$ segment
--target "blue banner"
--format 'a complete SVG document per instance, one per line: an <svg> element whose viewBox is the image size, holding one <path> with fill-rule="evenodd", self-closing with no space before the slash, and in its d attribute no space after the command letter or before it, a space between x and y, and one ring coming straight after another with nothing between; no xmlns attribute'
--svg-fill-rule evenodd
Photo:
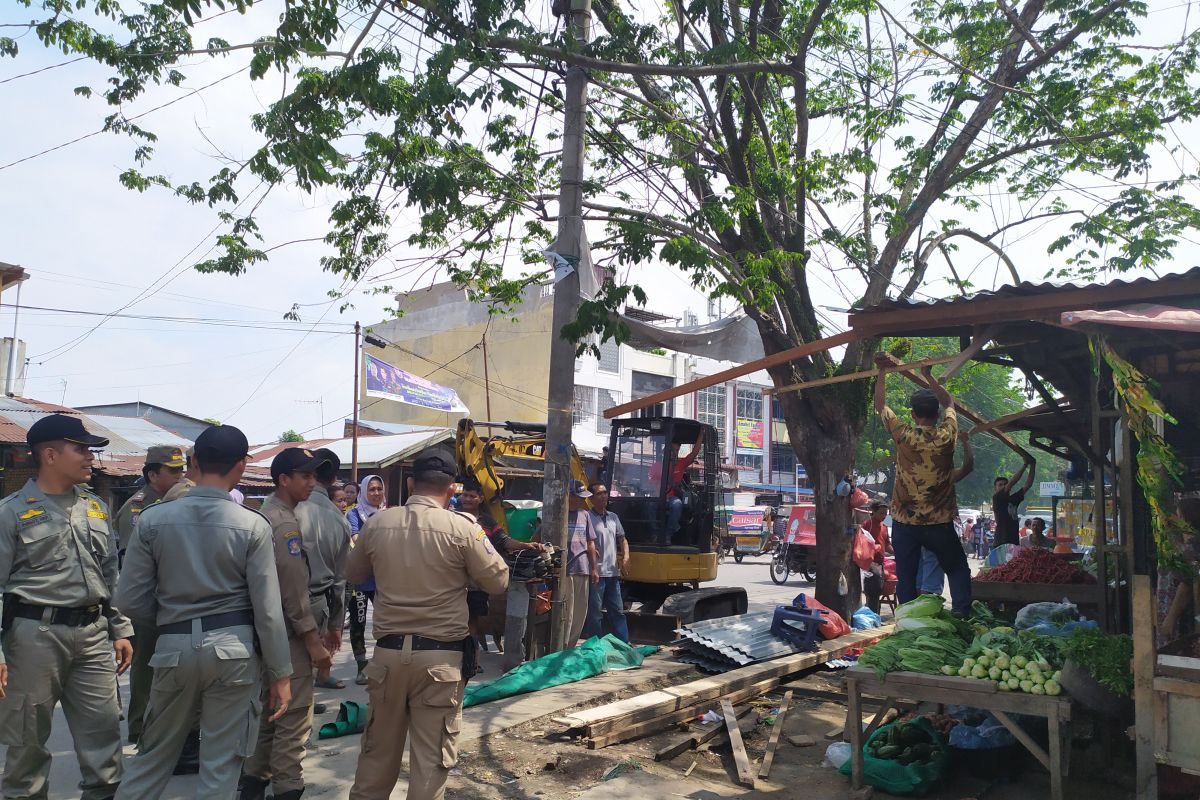
<svg viewBox="0 0 1200 800"><path fill-rule="evenodd" d="M454 390L407 372L365 353L366 395L449 413L469 413L468 409Z"/></svg>

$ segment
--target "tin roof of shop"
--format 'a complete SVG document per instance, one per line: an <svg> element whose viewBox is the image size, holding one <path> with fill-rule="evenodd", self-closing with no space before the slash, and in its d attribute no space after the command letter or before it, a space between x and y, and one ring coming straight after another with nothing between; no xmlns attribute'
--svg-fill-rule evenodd
<svg viewBox="0 0 1200 800"><path fill-rule="evenodd" d="M192 441L166 430L146 418L136 417L126 417L92 414L87 414L85 418L96 422L126 440L140 447L144 451L153 446L162 445L174 446L185 449L193 445Z"/></svg>
<svg viewBox="0 0 1200 800"><path fill-rule="evenodd" d="M358 440L358 465L360 469L385 468L416 454L422 450L454 439L454 431L448 428L421 428L406 433L374 436L360 436ZM323 439L300 443L277 443L251 448L252 464L269 467L271 461L283 448L303 446L308 449L328 448L334 452L341 461L343 468L348 469L351 464L353 445L352 438Z"/></svg>

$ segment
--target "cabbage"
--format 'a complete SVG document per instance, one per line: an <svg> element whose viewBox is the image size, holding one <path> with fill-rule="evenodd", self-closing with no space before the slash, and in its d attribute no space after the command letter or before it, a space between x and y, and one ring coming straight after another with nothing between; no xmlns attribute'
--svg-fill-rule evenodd
<svg viewBox="0 0 1200 800"><path fill-rule="evenodd" d="M944 604L944 598L938 595L924 594L913 600L899 606L895 612L895 617L898 622L905 619L912 618L931 617L942 611Z"/></svg>

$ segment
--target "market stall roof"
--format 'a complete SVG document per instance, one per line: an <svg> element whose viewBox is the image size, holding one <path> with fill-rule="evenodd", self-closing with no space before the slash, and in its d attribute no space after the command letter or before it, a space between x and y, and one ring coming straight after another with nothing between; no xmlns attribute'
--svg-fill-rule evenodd
<svg viewBox="0 0 1200 800"><path fill-rule="evenodd" d="M386 468L417 454L424 449L453 440L455 432L448 428L423 428L400 434L358 437L358 469ZM278 443L251 448L252 465L269 468L271 461L278 452L289 447L302 446L310 449L327 448L336 453L346 470L350 467L352 456L352 438L315 440L302 443Z"/></svg>
<svg viewBox="0 0 1200 800"><path fill-rule="evenodd" d="M1200 309L1143 303L1115 309L1103 310L1085 310L1064 312L1061 316L1061 321L1064 326L1071 327L1085 324L1114 326L1185 333L1200 333Z"/></svg>

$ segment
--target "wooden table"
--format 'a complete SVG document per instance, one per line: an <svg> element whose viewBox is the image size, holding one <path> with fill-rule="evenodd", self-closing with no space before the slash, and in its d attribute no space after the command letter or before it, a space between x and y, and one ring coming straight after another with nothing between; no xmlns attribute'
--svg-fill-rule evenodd
<svg viewBox="0 0 1200 800"><path fill-rule="evenodd" d="M848 702L846 730L849 734L852 750L852 785L854 789L862 788L864 766L863 743L880 724L887 712L901 699L932 702L942 705L957 704L990 711L1050 773L1052 800L1063 800L1063 777L1067 774L1069 749L1066 729L1071 717L1071 700L1063 694L1055 697L997 691L992 681L905 672L889 673L884 681L878 679L873 670L854 666L844 673ZM1009 712L1047 718L1049 730L1049 754L1009 717ZM885 702L865 732L862 728L862 696L864 692L885 697Z"/></svg>

